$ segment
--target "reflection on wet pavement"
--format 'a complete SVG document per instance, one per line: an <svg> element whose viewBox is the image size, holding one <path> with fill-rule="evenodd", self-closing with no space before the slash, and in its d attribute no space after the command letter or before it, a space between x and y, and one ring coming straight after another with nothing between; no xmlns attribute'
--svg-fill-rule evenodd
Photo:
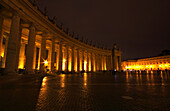
<svg viewBox="0 0 170 111"><path fill-rule="evenodd" d="M140 73L125 72L127 73L117 73L115 76L110 73L97 73L99 74L84 73L83 75L79 74L61 74L54 77L49 76L44 78L42 83L42 87L40 90L38 101L36 106L36 110L57 110L55 111L62 110L66 111L85 110L100 110L104 111L109 110L132 110L130 111L137 110L165 110L163 111L169 110L170 102L170 97L169 93L170 87L169 81L170 79L170 75L162 73L159 75L152 72L143 73L139 72Z"/></svg>

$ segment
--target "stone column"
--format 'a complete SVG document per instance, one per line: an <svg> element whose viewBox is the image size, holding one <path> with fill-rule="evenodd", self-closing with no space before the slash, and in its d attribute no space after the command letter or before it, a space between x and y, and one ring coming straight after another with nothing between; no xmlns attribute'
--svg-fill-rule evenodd
<svg viewBox="0 0 170 111"><path fill-rule="evenodd" d="M109 70L112 70L112 56L109 56Z"/></svg>
<svg viewBox="0 0 170 111"><path fill-rule="evenodd" d="M101 54L100 56L100 61L101 59L100 63L101 61L100 65L101 63L101 68L100 68L102 72L103 68L103 59Z"/></svg>
<svg viewBox="0 0 170 111"><path fill-rule="evenodd" d="M19 58L19 69L24 69L24 65L25 55L25 42L23 40L21 43L20 53Z"/></svg>
<svg viewBox="0 0 170 111"><path fill-rule="evenodd" d="M115 56L115 60L114 58L115 62L115 68L117 72L118 70L118 56Z"/></svg>
<svg viewBox="0 0 170 111"><path fill-rule="evenodd" d="M36 60L37 50L36 43L34 49L33 62L33 68L35 71L36 67Z"/></svg>
<svg viewBox="0 0 170 111"><path fill-rule="evenodd" d="M108 56L106 54L106 69L108 72L109 67L108 69Z"/></svg>
<svg viewBox="0 0 170 111"><path fill-rule="evenodd" d="M101 68L101 59L99 53L97 56L98 60L97 58L98 62L98 69L100 72Z"/></svg>
<svg viewBox="0 0 170 111"><path fill-rule="evenodd" d="M19 34L17 47L16 52L16 71L18 71L19 61L19 57L21 45L21 41L22 33L22 28L20 26Z"/></svg>
<svg viewBox="0 0 170 111"><path fill-rule="evenodd" d="M102 64L103 62L102 55L98 55L100 56L100 69L102 72Z"/></svg>
<svg viewBox="0 0 170 111"><path fill-rule="evenodd" d="M119 56L119 61L118 59L119 63L118 61L119 65L118 63L119 67L119 71L123 70L121 68L121 56Z"/></svg>
<svg viewBox="0 0 170 111"><path fill-rule="evenodd" d="M82 51L82 71L84 71L84 48Z"/></svg>
<svg viewBox="0 0 170 111"><path fill-rule="evenodd" d="M109 70L109 56L107 54L106 59L106 66L108 72Z"/></svg>
<svg viewBox="0 0 170 111"><path fill-rule="evenodd" d="M105 69L107 72L108 67L107 64L108 66L107 61L107 56L105 56Z"/></svg>
<svg viewBox="0 0 170 111"><path fill-rule="evenodd" d="M100 72L101 68L101 59L99 54L98 56L98 63L99 69L98 69Z"/></svg>
<svg viewBox="0 0 170 111"><path fill-rule="evenodd" d="M30 27L29 34L28 43L26 53L26 68L25 66L26 73L34 73L33 68L33 64L34 54L35 44L36 34L36 30L34 26L32 24Z"/></svg>
<svg viewBox="0 0 170 111"><path fill-rule="evenodd" d="M40 54L41 52L40 57L40 72L45 72L45 69L44 62L46 54L46 36L47 36L45 32L43 32L41 42L41 49Z"/></svg>
<svg viewBox="0 0 170 111"><path fill-rule="evenodd" d="M98 64L97 59L97 54L95 54L95 65L96 73L98 71L97 66L97 62Z"/></svg>
<svg viewBox="0 0 170 111"><path fill-rule="evenodd" d="M74 56L74 47L72 47L72 57L71 68L72 66L71 71L74 72L75 72L74 69L74 59L75 61Z"/></svg>
<svg viewBox="0 0 170 111"><path fill-rule="evenodd" d="M59 49L57 49L56 52L56 70L59 71Z"/></svg>
<svg viewBox="0 0 170 111"><path fill-rule="evenodd" d="M41 56L41 47L37 47L39 48L38 57L38 67L37 67L40 72L40 66L41 62L40 64Z"/></svg>
<svg viewBox="0 0 170 111"><path fill-rule="evenodd" d="M15 68L16 70L16 53L17 47L19 36L20 19L20 18L19 16L15 14L14 16L13 14L12 20L10 32L10 36L8 42L8 46L6 60L5 72L8 74L17 74Z"/></svg>
<svg viewBox="0 0 170 111"><path fill-rule="evenodd" d="M96 54L97 62L97 69L99 72L100 69L99 67L100 63L99 65L100 59L99 61L99 56L100 55Z"/></svg>
<svg viewBox="0 0 170 111"><path fill-rule="evenodd" d="M79 49L77 49L77 72L80 72L80 62L79 53Z"/></svg>
<svg viewBox="0 0 170 111"><path fill-rule="evenodd" d="M69 47L70 46L66 45L66 72L70 71L68 70L69 64Z"/></svg>
<svg viewBox="0 0 170 111"><path fill-rule="evenodd" d="M50 72L51 70L51 58L52 50L50 49L46 49L48 50L48 54L46 55L47 57L48 65L47 66L47 70L48 68Z"/></svg>
<svg viewBox="0 0 170 111"><path fill-rule="evenodd" d="M115 69L117 70L117 66L116 63L117 65L116 57L116 53L117 47L115 43L114 46L112 50L112 70L116 70Z"/></svg>
<svg viewBox="0 0 170 111"><path fill-rule="evenodd" d="M110 57L110 61L111 59L110 65L110 69L113 70L113 59L111 55Z"/></svg>
<svg viewBox="0 0 170 111"><path fill-rule="evenodd" d="M95 71L94 70L94 68L92 67L94 67L93 54L92 52L91 55L91 72Z"/></svg>
<svg viewBox="0 0 170 111"><path fill-rule="evenodd" d="M103 72L104 68L104 63L103 65L104 61L103 63L104 59L102 54L101 56L101 69Z"/></svg>
<svg viewBox="0 0 170 111"><path fill-rule="evenodd" d="M87 69L87 72L89 72L89 60L88 51L87 53L87 67L86 65Z"/></svg>
<svg viewBox="0 0 170 111"><path fill-rule="evenodd" d="M0 67L1 69L2 61L2 57L1 56L2 52L3 38L3 31L4 33L3 28L3 22L4 20L2 16L0 16Z"/></svg>
<svg viewBox="0 0 170 111"><path fill-rule="evenodd" d="M105 61L105 56L101 56L103 57L103 69L104 71L106 66Z"/></svg>
<svg viewBox="0 0 170 111"><path fill-rule="evenodd" d="M7 55L7 51L8 45L9 37L6 37L6 41L4 51L4 57L2 61L2 68L5 68L5 64Z"/></svg>
<svg viewBox="0 0 170 111"><path fill-rule="evenodd" d="M103 70L105 70L105 56L101 56L103 57Z"/></svg>
<svg viewBox="0 0 170 111"><path fill-rule="evenodd" d="M62 70L63 57L62 46L62 42L60 42L59 45L59 72L63 71Z"/></svg>
<svg viewBox="0 0 170 111"><path fill-rule="evenodd" d="M54 67L55 59L55 37L53 37L52 40L52 44L51 51L52 49L51 54L51 71L54 72L55 71Z"/></svg>

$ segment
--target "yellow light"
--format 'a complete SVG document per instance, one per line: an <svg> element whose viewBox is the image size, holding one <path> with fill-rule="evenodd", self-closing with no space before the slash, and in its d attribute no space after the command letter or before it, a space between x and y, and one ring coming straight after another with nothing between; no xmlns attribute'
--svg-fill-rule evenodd
<svg viewBox="0 0 170 111"><path fill-rule="evenodd" d="M158 66L161 67L161 65Z"/></svg>
<svg viewBox="0 0 170 111"><path fill-rule="evenodd" d="M167 67L167 64L165 64L165 67Z"/></svg>
<svg viewBox="0 0 170 111"><path fill-rule="evenodd" d="M147 65L146 67L148 67Z"/></svg>
<svg viewBox="0 0 170 111"><path fill-rule="evenodd" d="M4 57L4 53L1 53L1 57Z"/></svg>
<svg viewBox="0 0 170 111"><path fill-rule="evenodd" d="M42 86L45 86L46 85L47 77L44 77L42 81Z"/></svg>
<svg viewBox="0 0 170 111"><path fill-rule="evenodd" d="M46 66L48 66L48 61L46 59L44 62L45 67Z"/></svg>
<svg viewBox="0 0 170 111"><path fill-rule="evenodd" d="M63 61L63 67L62 68L64 72L66 66L65 65L66 60L64 58Z"/></svg>
<svg viewBox="0 0 170 111"><path fill-rule="evenodd" d="M61 79L60 83L62 88L66 87L65 86L65 74L61 74L63 75L60 75Z"/></svg>
<svg viewBox="0 0 170 111"><path fill-rule="evenodd" d="M150 67L152 68L152 64Z"/></svg>
<svg viewBox="0 0 170 111"><path fill-rule="evenodd" d="M84 68L85 72L87 69L86 65L87 67L87 61L85 61L84 64Z"/></svg>
<svg viewBox="0 0 170 111"><path fill-rule="evenodd" d="M87 73L84 73L84 86L87 86Z"/></svg>

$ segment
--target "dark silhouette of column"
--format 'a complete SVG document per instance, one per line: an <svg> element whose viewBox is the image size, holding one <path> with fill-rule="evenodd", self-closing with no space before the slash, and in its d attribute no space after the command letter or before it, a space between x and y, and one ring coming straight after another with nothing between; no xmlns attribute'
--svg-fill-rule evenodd
<svg viewBox="0 0 170 111"><path fill-rule="evenodd" d="M51 54L51 71L54 72L55 72L54 64L55 62L55 37L52 37L52 41Z"/></svg>
<svg viewBox="0 0 170 111"><path fill-rule="evenodd" d="M62 68L63 58L62 46L62 42L60 42L59 45L59 72L62 72Z"/></svg>
<svg viewBox="0 0 170 111"><path fill-rule="evenodd" d="M75 72L74 69L74 59L75 61L74 56L74 47L72 47L72 57L71 68L72 66L71 71L74 72Z"/></svg>
<svg viewBox="0 0 170 111"><path fill-rule="evenodd" d="M45 72L45 68L44 64L46 53L46 36L47 36L45 32L43 32L41 40L41 47L40 51L41 49L40 54L40 72Z"/></svg>
<svg viewBox="0 0 170 111"><path fill-rule="evenodd" d="M12 18L11 28L10 32L10 36L8 42L8 46L6 58L5 71L7 74L17 74L16 67L16 53L17 53L16 51L18 47L17 47L19 36L20 19L20 17L16 14L14 14Z"/></svg>
<svg viewBox="0 0 170 111"><path fill-rule="evenodd" d="M35 27L32 25L31 24L30 28L28 42L26 53L26 65L25 69L27 73L33 73L33 66L34 52L35 45L36 33Z"/></svg>

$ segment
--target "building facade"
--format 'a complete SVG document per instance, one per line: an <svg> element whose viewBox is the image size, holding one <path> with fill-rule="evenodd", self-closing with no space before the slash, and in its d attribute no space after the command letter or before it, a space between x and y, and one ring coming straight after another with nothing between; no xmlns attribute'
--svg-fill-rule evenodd
<svg viewBox="0 0 170 111"><path fill-rule="evenodd" d="M78 72L82 70L89 71L94 71L121 70L121 51L114 45L113 50L104 49L96 46L91 43L85 42L82 40L80 40L73 35L70 34L69 30L64 30L62 25L58 26L56 23L56 19L50 20L48 17L48 13L47 9L44 14L38 9L37 4L37 0L33 2L29 0L1 0L0 3L0 56L1 54L0 63L0 67L5 69L6 74L14 74L18 72L18 69L24 69L28 73L32 73L36 70L43 72L47 69L53 72L59 71L59 72L63 71L70 72Z"/></svg>
<svg viewBox="0 0 170 111"><path fill-rule="evenodd" d="M165 55L163 56L159 56L147 58L139 59L135 60L131 60L123 61L122 64L122 69L126 71L127 70L149 70L147 71L155 70L159 70L157 69L162 70L166 70L164 69L170 70L170 55Z"/></svg>

